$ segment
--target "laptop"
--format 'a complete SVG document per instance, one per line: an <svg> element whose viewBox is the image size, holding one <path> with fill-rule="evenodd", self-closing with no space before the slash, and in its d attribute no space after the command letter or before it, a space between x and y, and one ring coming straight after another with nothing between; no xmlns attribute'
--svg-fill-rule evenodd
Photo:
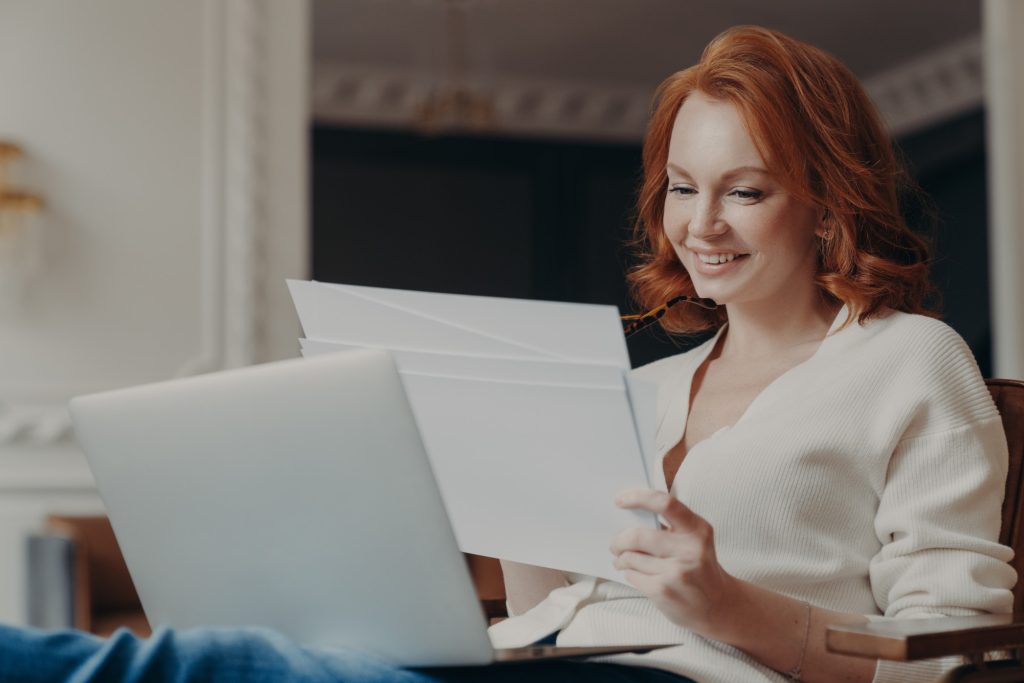
<svg viewBox="0 0 1024 683"><path fill-rule="evenodd" d="M495 651L487 635L486 621L464 558L460 552L394 362L385 350L355 350L306 359L290 360L79 397L69 404L77 437L84 450L149 622L181 629L204 625L262 626L275 629L301 645L362 651L410 667L470 665L648 651L664 645L572 648L543 645Z"/></svg>

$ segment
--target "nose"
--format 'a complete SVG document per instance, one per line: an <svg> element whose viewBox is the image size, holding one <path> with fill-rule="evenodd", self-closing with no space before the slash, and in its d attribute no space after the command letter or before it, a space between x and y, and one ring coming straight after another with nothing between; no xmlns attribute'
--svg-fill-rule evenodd
<svg viewBox="0 0 1024 683"><path fill-rule="evenodd" d="M688 234L699 239L713 238L726 232L727 227L719 215L719 204L705 194L705 197L698 197L695 202L694 210L687 227Z"/></svg>

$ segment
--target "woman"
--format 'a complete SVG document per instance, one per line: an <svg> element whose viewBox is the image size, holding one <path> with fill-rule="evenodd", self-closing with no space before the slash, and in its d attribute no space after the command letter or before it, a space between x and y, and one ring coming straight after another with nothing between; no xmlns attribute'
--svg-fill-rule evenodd
<svg viewBox="0 0 1024 683"><path fill-rule="evenodd" d="M901 219L896 194L903 175L873 107L851 73L828 54L772 31L749 27L727 30L707 47L699 64L663 82L646 139L638 231L645 260L631 275L637 299L650 308L681 294L715 299L714 311L680 302L660 319L664 328L677 333L717 330L715 336L697 348L635 371L659 384L659 445L664 489L623 493L619 505L661 513L669 529L624 532L610 546L631 587L579 577L563 588L558 574L506 564L511 609L518 614L553 588L534 614L493 629L510 644L560 629L557 643L680 642L681 647L611 659L664 668L700 681L781 681L785 674L808 681L933 680L942 663L891 666L829 654L824 647L825 627L877 618L1010 612L1015 574L1006 563L1013 553L997 543L1007 458L1001 422L968 348L949 327L925 315L927 250Z"/></svg>
<svg viewBox="0 0 1024 683"><path fill-rule="evenodd" d="M0 673L29 680L24 658L47 659L50 676L105 671L107 680L149 674L182 678L387 681L536 680L727 682L933 680L944 662L896 666L831 655L824 648L825 626L873 619L1011 611L1015 572L1006 564L1012 551L996 542L1008 456L999 418L966 345L951 329L925 314L927 250L901 220L896 193L903 174L870 102L850 72L831 56L773 31L743 26L723 33L708 46L699 64L670 77L660 88L645 145L638 228L644 261L631 275L638 300L648 308L681 294L715 299L717 308L677 304L660 321L667 330L680 333L716 330L703 345L636 371L659 385L659 447L663 464L657 489L624 491L616 504L662 514L664 529L631 529L610 540L610 549L630 585L505 563L511 618L491 629L498 644L521 645L552 637L561 645L642 642L681 643L649 654L614 656L599 662L406 673L357 656L301 650L265 632L221 631L161 635L145 644L123 634L108 643L70 634L48 637L18 630L1 634Z"/></svg>

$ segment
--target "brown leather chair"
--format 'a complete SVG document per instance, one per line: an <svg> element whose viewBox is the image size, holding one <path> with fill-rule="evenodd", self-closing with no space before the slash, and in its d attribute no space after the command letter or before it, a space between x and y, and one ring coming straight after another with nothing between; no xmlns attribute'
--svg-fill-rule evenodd
<svg viewBox="0 0 1024 683"><path fill-rule="evenodd" d="M948 676L945 681L967 683L1024 681L1024 665L1021 661L1021 650L1024 646L1024 582L1019 581L1014 590L1014 614L905 620L856 626L829 627L825 642L830 651L876 659L909 661L954 655L964 656L969 662ZM1000 542L1013 548L1015 553L1012 564L1020 576L1024 577L1024 497L1022 475L1024 456L1024 381L991 379L986 381L1003 421L1009 448L1009 467L1002 512ZM985 662L983 656L986 651L1011 651L1013 658L995 662Z"/></svg>

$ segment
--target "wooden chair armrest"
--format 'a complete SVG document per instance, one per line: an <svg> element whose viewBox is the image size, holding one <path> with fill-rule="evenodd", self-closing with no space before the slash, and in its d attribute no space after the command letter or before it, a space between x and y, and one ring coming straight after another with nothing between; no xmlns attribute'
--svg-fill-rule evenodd
<svg viewBox="0 0 1024 683"><path fill-rule="evenodd" d="M1009 614L991 614L963 617L945 617L930 619L897 619L871 622L861 625L829 626L826 633L826 646L829 651L842 654L897 661L911 661L953 655L968 655L991 651L1024 647L1024 613Z"/></svg>

